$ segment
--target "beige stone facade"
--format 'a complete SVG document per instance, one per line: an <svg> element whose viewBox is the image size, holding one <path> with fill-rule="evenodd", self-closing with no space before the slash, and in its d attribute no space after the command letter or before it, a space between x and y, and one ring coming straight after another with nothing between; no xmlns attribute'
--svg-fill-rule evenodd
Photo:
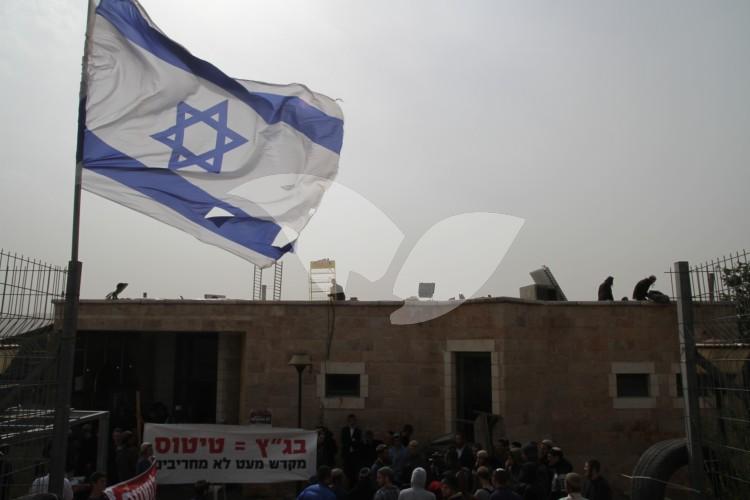
<svg viewBox="0 0 750 500"><path fill-rule="evenodd" d="M389 315L402 304L393 302L339 302L335 303L287 302L130 300L80 302L79 331L106 335L110 332L147 332L157 337L162 333L211 332L218 334L217 364L216 422L245 423L252 408L270 408L275 426L295 426L297 414L297 372L286 364L294 352L307 352L314 365L303 373L303 427L313 427L321 422L335 430L343 426L348 413L358 414L361 424L379 434L413 423L417 439L427 440L452 431L456 414L456 353L483 352L490 356L491 411L503 415L509 438L523 442L548 437L558 442L579 472L587 456L600 458L611 481L622 491L628 484L619 474L629 474L640 453L657 440L683 435L682 406L673 386L679 354L675 306L634 303L544 302L500 298L471 300L447 314L425 323L402 326L391 325ZM325 398L325 374L359 374L359 397ZM648 396L643 398L617 398L617 374L648 373ZM697 316L719 313L708 306L697 307Z"/></svg>

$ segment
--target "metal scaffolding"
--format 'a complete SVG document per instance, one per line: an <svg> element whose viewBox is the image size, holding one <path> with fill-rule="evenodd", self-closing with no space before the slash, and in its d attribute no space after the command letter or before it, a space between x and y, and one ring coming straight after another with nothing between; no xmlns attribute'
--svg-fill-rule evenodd
<svg viewBox="0 0 750 500"><path fill-rule="evenodd" d="M309 279L309 284L310 300L328 300L331 286L331 281L336 278L336 268L335 261L328 258L310 262Z"/></svg>

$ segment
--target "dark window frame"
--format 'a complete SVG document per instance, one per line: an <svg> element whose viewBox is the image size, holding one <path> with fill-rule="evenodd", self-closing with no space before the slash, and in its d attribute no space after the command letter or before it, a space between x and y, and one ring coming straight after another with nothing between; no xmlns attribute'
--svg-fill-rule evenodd
<svg viewBox="0 0 750 500"><path fill-rule="evenodd" d="M350 397L357 398L361 397L361 374L356 373L350 374L326 373L324 382L325 386L325 397L329 398Z"/></svg>
<svg viewBox="0 0 750 500"><path fill-rule="evenodd" d="M616 393L618 398L651 398L650 378L651 373L616 373Z"/></svg>

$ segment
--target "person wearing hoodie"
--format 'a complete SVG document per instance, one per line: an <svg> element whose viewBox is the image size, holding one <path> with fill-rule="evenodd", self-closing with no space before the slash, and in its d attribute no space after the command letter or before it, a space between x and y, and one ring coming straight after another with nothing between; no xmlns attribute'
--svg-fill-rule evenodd
<svg viewBox="0 0 750 500"><path fill-rule="evenodd" d="M411 487L403 490L399 493L398 500L435 500L436 498L435 494L425 489L426 478L427 476L425 469L421 467L418 467L413 470L411 477Z"/></svg>

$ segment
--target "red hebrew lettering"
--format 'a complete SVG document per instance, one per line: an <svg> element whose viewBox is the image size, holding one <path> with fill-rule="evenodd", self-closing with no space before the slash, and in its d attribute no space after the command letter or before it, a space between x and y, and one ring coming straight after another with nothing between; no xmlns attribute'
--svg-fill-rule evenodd
<svg viewBox="0 0 750 500"><path fill-rule="evenodd" d="M170 443L169 438L163 437L156 437L154 440L155 449L158 454L162 454L168 452L170 448Z"/></svg>
<svg viewBox="0 0 750 500"><path fill-rule="evenodd" d="M191 438L183 437L182 440L183 453L195 453L197 449L198 445L198 438Z"/></svg>
<svg viewBox="0 0 750 500"><path fill-rule="evenodd" d="M263 439L259 438L255 440L261 452L261 456L264 458L267 458L267 448L269 441L269 439Z"/></svg>
<svg viewBox="0 0 750 500"><path fill-rule="evenodd" d="M292 452L292 441L288 439L287 438L284 442L285 446L282 452L284 454L291 454Z"/></svg>
<svg viewBox="0 0 750 500"><path fill-rule="evenodd" d="M222 453L224 448L225 440L224 438L209 438L208 440L209 448L209 452L213 454Z"/></svg>
<svg viewBox="0 0 750 500"><path fill-rule="evenodd" d="M306 441L304 440L294 440L295 445L299 446L293 450L292 453L297 454L306 454Z"/></svg>

